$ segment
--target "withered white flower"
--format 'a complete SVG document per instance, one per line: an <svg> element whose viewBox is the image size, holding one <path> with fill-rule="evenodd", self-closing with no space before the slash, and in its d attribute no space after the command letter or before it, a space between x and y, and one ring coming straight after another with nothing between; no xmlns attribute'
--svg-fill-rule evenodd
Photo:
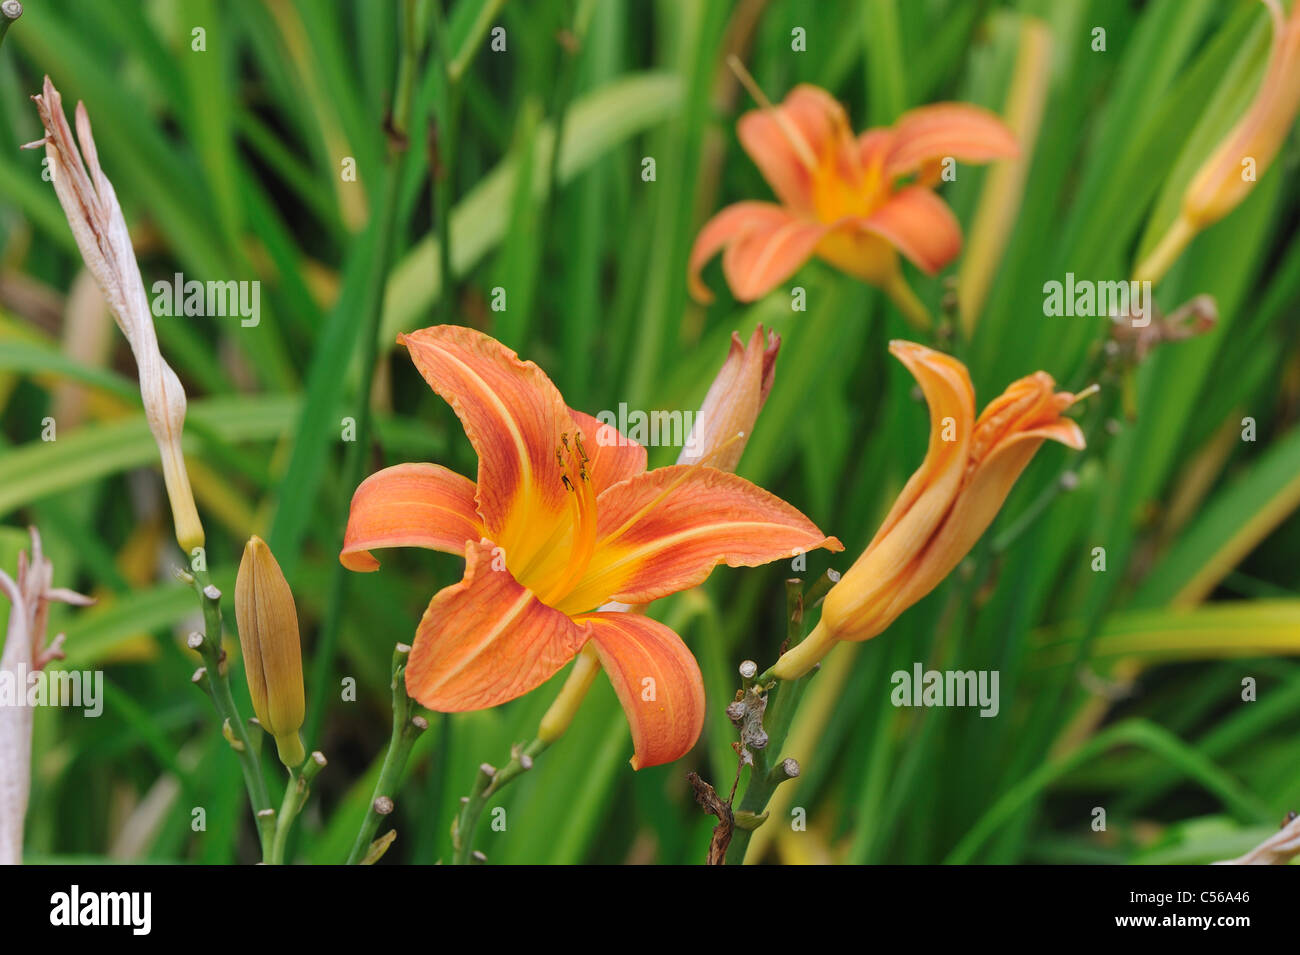
<svg viewBox="0 0 1300 955"><path fill-rule="evenodd" d="M52 660L62 658L63 634L46 643L46 635L49 602L59 602L81 606L93 603L93 599L66 589L52 587L53 572L51 563L42 553L40 535L31 527L31 552L20 552L16 581L0 568L0 590L10 602L7 631L0 660L0 672L25 685L27 674L43 669ZM31 706L0 706L0 822L0 864L20 864L22 855L23 829L29 793L33 710Z"/></svg>
<svg viewBox="0 0 1300 955"><path fill-rule="evenodd" d="M33 97L46 132L45 137L23 148L45 147L54 188L88 269L95 278L120 329L126 337L136 360L143 404L149 426L159 448L164 477L179 545L188 553L205 542L203 529L196 509L181 446L186 399L181 383L160 352L146 293L120 205L111 184L100 167L90 122L83 103L78 102L75 115L80 151L65 117L59 93L46 75L42 94Z"/></svg>

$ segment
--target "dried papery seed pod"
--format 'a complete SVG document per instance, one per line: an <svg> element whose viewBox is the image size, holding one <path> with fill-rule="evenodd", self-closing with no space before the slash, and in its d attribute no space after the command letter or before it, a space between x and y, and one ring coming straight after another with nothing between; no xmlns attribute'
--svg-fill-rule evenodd
<svg viewBox="0 0 1300 955"><path fill-rule="evenodd" d="M235 607L247 681L255 712L262 727L274 737L281 762L292 768L299 766L307 756L298 732L304 720L305 706L298 622L292 593L274 556L264 541L254 535L246 545L236 580Z"/></svg>

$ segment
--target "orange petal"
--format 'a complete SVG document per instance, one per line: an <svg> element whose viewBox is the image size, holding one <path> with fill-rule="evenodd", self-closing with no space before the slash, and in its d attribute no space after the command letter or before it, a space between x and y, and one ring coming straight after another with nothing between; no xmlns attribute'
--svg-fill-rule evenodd
<svg viewBox="0 0 1300 955"><path fill-rule="evenodd" d="M865 219L857 221L859 228L884 239L925 272L932 275L957 256L961 249L962 239L960 225L945 202L927 188L911 185L894 194L887 202Z"/></svg>
<svg viewBox="0 0 1300 955"><path fill-rule="evenodd" d="M1018 155L1019 148L1014 134L995 113L980 107L959 103L938 103L914 109L902 115L892 128L894 136L886 162L886 174L891 180L917 170L928 160L950 157L962 162L979 163Z"/></svg>
<svg viewBox="0 0 1300 955"><path fill-rule="evenodd" d="M883 168L894 143L894 133L892 129L879 127L866 130L857 137L857 145L860 166L865 170L870 170L877 167Z"/></svg>
<svg viewBox="0 0 1300 955"><path fill-rule="evenodd" d="M475 507L475 484L468 479L436 464L410 463L390 467L373 474L361 483L353 495L340 562L350 570L364 572L377 570L380 564L369 552L374 549L393 547L421 547L461 555L467 543L483 537L483 529Z"/></svg>
<svg viewBox="0 0 1300 955"><path fill-rule="evenodd" d="M1011 489L1045 439L1057 440L1077 448L1082 448L1083 437L1076 423L1069 419L1062 419L1051 424L1015 434L1000 443L973 471L940 528L916 561L885 611L882 629L900 614L935 588L968 553L996 517Z"/></svg>
<svg viewBox="0 0 1300 955"><path fill-rule="evenodd" d="M700 279L701 268L720 250L752 231L772 231L789 221L789 213L776 204L754 201L743 201L724 208L706 223L695 240L688 262L688 284L691 295L704 305L713 301L714 295Z"/></svg>
<svg viewBox="0 0 1300 955"><path fill-rule="evenodd" d="M850 217L842 220L825 234L816 247L815 254L839 269L865 282L883 287L898 273L899 267L897 253L890 241L873 232L862 229L863 217Z"/></svg>
<svg viewBox="0 0 1300 955"><path fill-rule="evenodd" d="M431 387L451 405L479 457L477 503L486 535L503 547L512 568L524 568L571 517L569 503L556 458L563 434L575 431L575 424L558 390L536 364L524 361L495 339L467 327L446 325L429 328L398 337Z"/></svg>
<svg viewBox="0 0 1300 955"><path fill-rule="evenodd" d="M738 139L780 200L794 211L808 215L814 210L814 185L820 170L829 163L839 162L843 153L855 149L844 108L824 89L804 84L792 89L780 106L747 112L737 123Z"/></svg>
<svg viewBox="0 0 1300 955"><path fill-rule="evenodd" d="M406 686L409 694L423 705L437 711L454 712L491 707L520 696L545 681L569 661L586 641L586 634L565 615L545 605L513 578L492 541L485 538L467 547L464 579L434 595L421 619L406 669Z"/></svg>
<svg viewBox="0 0 1300 955"><path fill-rule="evenodd" d="M823 547L836 551L843 549L838 539L826 537L811 521L788 503L739 477L706 466L684 465L656 469L615 487L599 499L597 548L582 580L556 606L570 612L584 611L612 599L627 604L645 603L701 584L716 565L755 566Z"/></svg>
<svg viewBox="0 0 1300 955"><path fill-rule="evenodd" d="M570 413L576 425L582 433L584 447L590 458L587 468L594 491L598 494L608 487L644 472L647 464L647 450L635 441L627 437L613 424L605 424L593 417L570 408Z"/></svg>
<svg viewBox="0 0 1300 955"><path fill-rule="evenodd" d="M639 613L601 612L576 618L589 631L604 670L608 674L623 707L632 730L634 754L630 761L634 770L674 761L687 753L699 738L705 716L705 691L697 661L675 632L662 624Z"/></svg>
<svg viewBox="0 0 1300 955"><path fill-rule="evenodd" d="M894 341L889 349L914 374L929 404L931 432L926 458L908 481L869 546L826 598L822 616L829 628L846 639L865 639L879 633L888 622L884 612L918 554L923 550L946 515L961 486L965 472L974 421L974 392L965 366L955 358L914 343Z"/></svg>
<svg viewBox="0 0 1300 955"><path fill-rule="evenodd" d="M771 291L795 273L811 256L829 227L814 221L802 219L786 214L782 221L765 227L752 228L732 241L723 252L723 270L735 298L742 302L754 301Z"/></svg>

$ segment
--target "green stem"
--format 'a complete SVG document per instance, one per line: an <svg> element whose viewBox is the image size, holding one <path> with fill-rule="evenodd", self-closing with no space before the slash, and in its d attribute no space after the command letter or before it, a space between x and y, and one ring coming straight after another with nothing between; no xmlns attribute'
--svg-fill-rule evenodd
<svg viewBox="0 0 1300 955"><path fill-rule="evenodd" d="M412 711L420 709L406 693L404 675L411 647L398 643L393 654L392 683L392 699L393 719L390 741L373 794L347 861L349 865L359 864L365 857L383 818L391 814L395 806L394 798L400 787L401 779L415 741L427 726L427 719L421 714Z"/></svg>
<svg viewBox="0 0 1300 955"><path fill-rule="evenodd" d="M223 732L238 756L258 830L264 861L269 861L273 837L274 811L261 767L259 749L254 743L234 701L222 646L222 622L220 606L221 592L211 584L209 574L205 570L186 575L198 596L204 618L205 633L193 648L200 652L205 662L205 679L196 681L208 694L222 722Z"/></svg>
<svg viewBox="0 0 1300 955"><path fill-rule="evenodd" d="M17 0L5 0L0 6L0 43L2 43L9 29L23 13L22 6Z"/></svg>
<svg viewBox="0 0 1300 955"><path fill-rule="evenodd" d="M290 776L280 810L276 818L270 863L279 865L284 863L287 845L293 822L303 807L310 790L310 784L319 772L327 764L323 755L318 751L312 753L300 768L290 770Z"/></svg>
<svg viewBox="0 0 1300 955"><path fill-rule="evenodd" d="M510 761L498 771L485 764L481 765L473 790L464 804L453 830L453 864L462 865L472 862L473 834L480 816L490 799L517 777L532 767L534 758L546 749L549 744L536 738L521 750L516 749Z"/></svg>
<svg viewBox="0 0 1300 955"><path fill-rule="evenodd" d="M768 692L768 702L762 726L769 736L767 746L754 752L748 784L736 812L761 815L779 785L792 777L783 761L774 763L774 757L769 758L769 753L778 753L783 746L804 691L815 671L793 681L778 681ZM803 639L805 600L801 580L792 578L786 581L787 609L787 629L786 650L796 645ZM753 831L739 828L733 834L725 859L727 865L742 865ZM809 589L809 595L821 599L825 591L820 580ZM793 769L797 775L797 763Z"/></svg>

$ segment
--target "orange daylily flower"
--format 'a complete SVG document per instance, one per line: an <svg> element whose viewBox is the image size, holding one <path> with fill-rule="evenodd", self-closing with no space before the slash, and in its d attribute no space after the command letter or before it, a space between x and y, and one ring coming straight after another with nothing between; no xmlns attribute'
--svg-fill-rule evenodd
<svg viewBox="0 0 1300 955"><path fill-rule="evenodd" d="M940 177L944 157L977 164L1018 154L1015 136L995 114L979 107L956 103L933 104L906 112L892 127L870 129L854 138L845 109L825 90L805 83L792 90L781 105L747 112L738 122L738 138L778 197L779 203L743 200L720 211L702 229L689 256L688 277L693 297L706 304L713 296L698 275L704 264L722 249L724 274L737 300L753 301L780 285L814 255L898 298L910 296L900 273L898 252L932 275L959 254L961 228L948 206L931 190Z"/></svg>
<svg viewBox="0 0 1300 955"><path fill-rule="evenodd" d="M696 660L673 630L642 614L592 610L609 601L640 605L702 583L716 565L754 566L815 548L843 549L795 508L744 479L708 466L678 465L647 471L646 450L611 427L568 407L546 373L488 336L461 326L437 326L399 337L429 385L451 405L480 459L476 483L435 464L402 464L382 470L362 482L354 496L340 559L349 570L372 571L378 568L372 549L412 545L466 556L464 578L434 595L419 624L406 670L406 689L415 700L436 711L463 711L490 707L520 696L548 679L591 642L632 725L635 769L675 760L695 745L704 719L704 689Z"/></svg>
<svg viewBox="0 0 1300 955"><path fill-rule="evenodd" d="M976 418L974 412L974 392L966 367L953 357L910 342L895 341L889 347L916 378L930 407L931 435L926 457L904 488L867 549L826 596L820 622L808 638L781 657L771 672L781 679L793 679L807 672L840 640L863 641L883 632L903 612L933 590L964 557L994 519L1017 479L1045 439L1052 439L1080 451L1086 443L1077 422L1060 415L1081 396L1055 392L1053 377L1041 371L1013 383Z"/></svg>

